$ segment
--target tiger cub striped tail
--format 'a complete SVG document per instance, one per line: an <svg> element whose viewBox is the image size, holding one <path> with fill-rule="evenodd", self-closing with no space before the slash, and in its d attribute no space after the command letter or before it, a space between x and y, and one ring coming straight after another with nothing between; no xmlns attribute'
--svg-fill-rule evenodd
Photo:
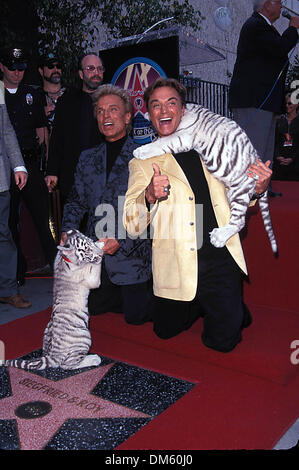
<svg viewBox="0 0 299 470"><path fill-rule="evenodd" d="M26 360L24 359L18 359L8 360L2 361L2 364L0 362L0 366L3 365L4 366L13 367L25 370L42 370L48 367L49 367L49 362L47 358L45 357L41 357L39 358Z"/></svg>
<svg viewBox="0 0 299 470"><path fill-rule="evenodd" d="M271 245L272 250L275 255L278 255L278 248L276 240L273 229L270 213L269 206L269 202L267 192L258 200L258 202L259 206L264 225L267 234Z"/></svg>

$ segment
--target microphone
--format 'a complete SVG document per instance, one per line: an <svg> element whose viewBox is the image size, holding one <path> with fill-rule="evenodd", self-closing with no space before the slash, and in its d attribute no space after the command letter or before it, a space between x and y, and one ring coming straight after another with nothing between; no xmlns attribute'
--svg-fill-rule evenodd
<svg viewBox="0 0 299 470"><path fill-rule="evenodd" d="M290 20L292 17L288 11L287 10L283 10L282 12L282 16Z"/></svg>
<svg viewBox="0 0 299 470"><path fill-rule="evenodd" d="M175 20L179 18L180 14L180 12L177 8L174 12L173 16L166 18L163 19L157 22L151 26L142 33L141 32L141 36L136 43L137 44L142 40L145 35L146 34L155 27L160 24L164 22L166 22L175 19Z"/></svg>

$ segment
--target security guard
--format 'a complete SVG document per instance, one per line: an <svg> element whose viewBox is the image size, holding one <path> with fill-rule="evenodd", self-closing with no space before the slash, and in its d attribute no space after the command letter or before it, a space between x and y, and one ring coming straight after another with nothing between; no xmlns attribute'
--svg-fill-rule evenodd
<svg viewBox="0 0 299 470"><path fill-rule="evenodd" d="M48 138L47 133L47 123L41 96L34 87L21 83L27 66L27 59L23 48L11 48L3 51L0 60L0 69L3 74L3 80L5 88L5 100L9 116L16 133L19 144L28 173L28 183L21 193L14 183L11 187L10 228L15 242L18 248L18 281L22 285L26 268L25 260L20 247L18 226L19 222L19 210L20 198L22 198L33 219L43 250L46 262L52 267L56 252L56 246L49 227L48 191L40 168L43 148L44 154Z"/></svg>

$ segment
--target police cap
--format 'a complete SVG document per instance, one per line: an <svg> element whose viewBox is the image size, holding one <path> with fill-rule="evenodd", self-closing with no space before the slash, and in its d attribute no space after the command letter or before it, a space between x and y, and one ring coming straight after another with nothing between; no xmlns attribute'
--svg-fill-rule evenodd
<svg viewBox="0 0 299 470"><path fill-rule="evenodd" d="M58 62L59 64L59 60L56 54L52 52L50 52L50 53L42 55L40 58L39 62L39 66L42 67L51 65Z"/></svg>
<svg viewBox="0 0 299 470"><path fill-rule="evenodd" d="M9 48L2 50L1 55L1 62L6 66L11 66L15 64L27 64L28 60L25 50L22 48L17 47L13 48Z"/></svg>

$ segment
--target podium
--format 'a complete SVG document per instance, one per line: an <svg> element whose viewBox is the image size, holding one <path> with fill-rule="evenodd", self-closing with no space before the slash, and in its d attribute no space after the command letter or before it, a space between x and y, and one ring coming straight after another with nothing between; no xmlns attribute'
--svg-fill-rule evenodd
<svg viewBox="0 0 299 470"><path fill-rule="evenodd" d="M98 52L105 65L105 82L116 85L127 90L130 94L134 110L133 123L133 138L139 145L151 142L155 138L155 132L147 118L147 112L143 97L145 89L160 76L179 79L180 67L225 59L225 57L207 44L177 26L110 41L102 44L102 49Z"/></svg>

